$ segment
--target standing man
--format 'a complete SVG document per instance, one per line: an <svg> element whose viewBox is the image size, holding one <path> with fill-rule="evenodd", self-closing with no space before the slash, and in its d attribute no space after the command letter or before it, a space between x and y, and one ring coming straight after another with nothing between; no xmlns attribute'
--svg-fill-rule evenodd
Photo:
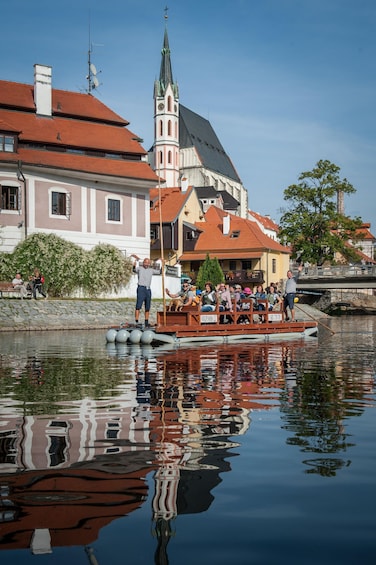
<svg viewBox="0 0 376 565"><path fill-rule="evenodd" d="M297 281L299 277L303 265L299 264L298 269L298 273L294 276L291 270L287 270L287 279L285 283L284 295L283 306L285 318L285 322L289 320L287 313L287 308L291 309L290 310L291 316L291 321L294 321L295 317L294 302L296 294Z"/></svg>
<svg viewBox="0 0 376 565"><path fill-rule="evenodd" d="M152 268L151 263L149 258L145 258L141 264L138 256L134 255L130 255L135 258L135 261L133 267L138 276L137 297L135 311L135 321L138 325L140 311L144 303L145 305L145 327L149 327L149 315L151 304L151 286L152 276L155 274L160 274L161 270Z"/></svg>

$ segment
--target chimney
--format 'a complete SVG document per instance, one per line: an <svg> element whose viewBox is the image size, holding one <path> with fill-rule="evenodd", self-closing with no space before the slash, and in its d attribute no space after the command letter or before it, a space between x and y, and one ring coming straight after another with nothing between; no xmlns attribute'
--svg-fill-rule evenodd
<svg viewBox="0 0 376 565"><path fill-rule="evenodd" d="M182 192L186 192L188 188L188 179L185 177L184 176L181 180L181 190Z"/></svg>
<svg viewBox="0 0 376 565"><path fill-rule="evenodd" d="M228 215L223 217L223 235L229 235L230 231L230 215Z"/></svg>
<svg viewBox="0 0 376 565"><path fill-rule="evenodd" d="M34 64L34 101L36 108L36 113L45 116L52 116L52 82L51 78L52 74L51 67L37 64Z"/></svg>
<svg viewBox="0 0 376 565"><path fill-rule="evenodd" d="M337 193L337 213L343 215L344 215L345 211L344 210L344 193L342 190L338 190Z"/></svg>

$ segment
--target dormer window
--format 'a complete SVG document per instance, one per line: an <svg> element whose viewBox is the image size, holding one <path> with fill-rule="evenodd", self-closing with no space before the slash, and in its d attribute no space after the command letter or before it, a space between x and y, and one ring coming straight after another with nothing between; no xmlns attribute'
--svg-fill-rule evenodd
<svg viewBox="0 0 376 565"><path fill-rule="evenodd" d="M237 231L233 231L230 236L230 238L238 238L240 235L240 230L235 230Z"/></svg>
<svg viewBox="0 0 376 565"><path fill-rule="evenodd" d="M12 152L12 153L16 152L16 140L15 136L7 134L1 134L0 132L0 151L5 152Z"/></svg>

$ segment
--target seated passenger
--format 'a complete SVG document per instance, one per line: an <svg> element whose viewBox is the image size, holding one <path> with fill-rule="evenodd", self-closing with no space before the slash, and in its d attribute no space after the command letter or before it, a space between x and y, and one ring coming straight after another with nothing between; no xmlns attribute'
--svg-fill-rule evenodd
<svg viewBox="0 0 376 565"><path fill-rule="evenodd" d="M258 302L259 298L261 300L266 300L267 296L261 284L256 287L256 293L255 291L254 296L256 300L256 309L260 311L261 310L265 310L265 304L261 302Z"/></svg>
<svg viewBox="0 0 376 565"><path fill-rule="evenodd" d="M216 293L211 282L206 282L204 291L201 294L201 311L206 312L210 311L214 311L216 307L217 301Z"/></svg>
<svg viewBox="0 0 376 565"><path fill-rule="evenodd" d="M275 306L282 303L283 302L279 294L273 284L272 282L271 284L268 288L267 286L266 292L268 303L268 309L269 311L273 310L274 306Z"/></svg>
<svg viewBox="0 0 376 565"><path fill-rule="evenodd" d="M195 294L192 290L189 284L190 283L184 282L182 286L182 290L175 294L171 293L166 287L166 292L169 297L172 298L181 298L181 299L183 303L183 307L191 306L195 298Z"/></svg>
<svg viewBox="0 0 376 565"><path fill-rule="evenodd" d="M228 311L232 312L233 308L232 303L230 290L228 284L227 287L224 283L220 283L217 288L217 293L219 306L219 310L222 311Z"/></svg>

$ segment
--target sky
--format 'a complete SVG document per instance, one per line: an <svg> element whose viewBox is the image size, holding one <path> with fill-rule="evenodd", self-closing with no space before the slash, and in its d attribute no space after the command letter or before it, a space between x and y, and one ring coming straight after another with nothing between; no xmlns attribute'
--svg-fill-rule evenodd
<svg viewBox="0 0 376 565"><path fill-rule="evenodd" d="M209 120L248 192L250 209L278 221L286 204L283 190L297 182L302 171L311 171L319 160L326 159L340 167L339 178L345 178L356 188L356 194L345 197L345 213L371 223L371 230L376 236L376 0L105 0L61 0L55 3L48 0L14 0L10 3L0 0L3 7L0 40L0 79L33 85L34 63L52 66L52 86L57 89L87 92L88 51L98 73L99 87L93 92L103 103L130 122L129 129L143 139L143 146L147 151L153 143L153 85L159 75L164 28L167 22L174 82L178 82L180 103Z"/></svg>

